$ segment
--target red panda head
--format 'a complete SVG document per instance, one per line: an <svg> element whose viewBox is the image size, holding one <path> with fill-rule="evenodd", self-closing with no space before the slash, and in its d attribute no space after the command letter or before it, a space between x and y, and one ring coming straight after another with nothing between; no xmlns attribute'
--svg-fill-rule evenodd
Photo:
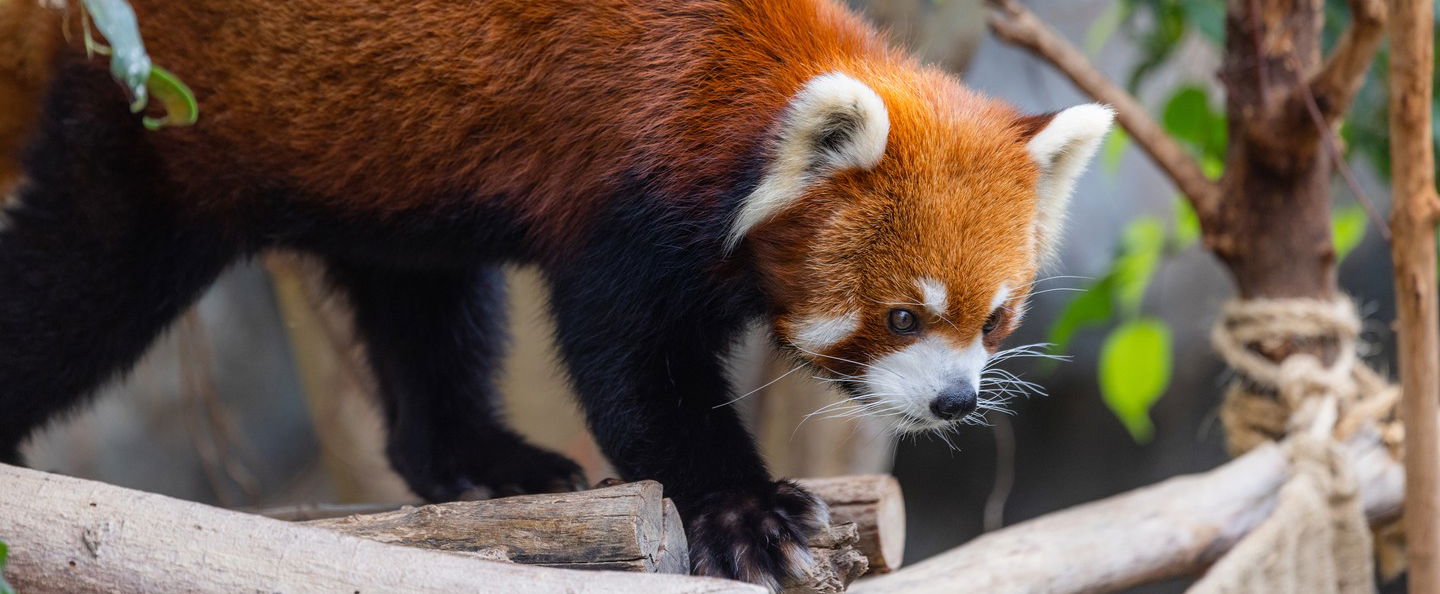
<svg viewBox="0 0 1440 594"><path fill-rule="evenodd" d="M778 340L862 402L867 411L892 418L902 430L930 429L976 419L975 412L997 407L1006 392L1004 381L986 371L1002 340L1020 323L1037 268L1054 254L1069 193L1112 122L1111 109L1091 103L1049 115L1022 117L1010 106L974 95L943 74L913 71L907 75L855 75L832 73L810 79L794 94L774 130L772 149L760 182L741 205L729 238L750 250L773 308L773 327Z"/></svg>

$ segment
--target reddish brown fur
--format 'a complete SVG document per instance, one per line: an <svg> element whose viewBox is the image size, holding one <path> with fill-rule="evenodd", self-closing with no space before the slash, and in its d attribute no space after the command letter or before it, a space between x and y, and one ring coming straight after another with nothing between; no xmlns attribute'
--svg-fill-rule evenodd
<svg viewBox="0 0 1440 594"><path fill-rule="evenodd" d="M1016 124L1016 113L1010 106L976 96L940 73L897 68L893 80L867 78L885 100L893 123L885 158L872 172L849 171L810 195L790 215L760 229L754 240L760 261L775 270L773 294L783 295L789 310L778 312L777 332L789 337L803 316L862 311L862 326L854 336L824 353L853 361L866 361L900 348L914 340L888 331L885 318L894 303L919 303L922 297L915 280L932 277L951 290L946 320L936 318L915 307L928 329L946 336L957 348L974 340L989 314L990 299L1004 282L1013 290L1007 305L1014 311L1023 303L1036 266L1031 240L1036 170L1022 143L1036 128ZM831 359L820 362L834 371L855 375L858 365ZM1003 324L986 339L991 349L1014 327ZM819 238L797 229L808 227L819 233Z"/></svg>
<svg viewBox="0 0 1440 594"><path fill-rule="evenodd" d="M0 2L0 205L19 176L18 159L20 148L31 131L39 111L38 106L50 74L52 58L60 43L58 14L40 5L37 0L11 0Z"/></svg>
<svg viewBox="0 0 1440 594"><path fill-rule="evenodd" d="M862 62L877 68L895 67L879 40L849 14L827 3L791 2L689 2L683 13L668 0L609 0L562 3L510 0L470 3L421 0L409 11L365 0L243 0L184 3L144 0L134 2L152 56L195 88L205 125L164 134L176 175L213 179L218 166L283 179L318 200L343 201L346 208L381 213L404 209L432 196L475 193L524 200L523 209L561 242L580 227L623 172L664 170L676 196L686 196L699 180L730 173L793 92L812 75ZM211 153L215 146L233 147L223 158Z"/></svg>
<svg viewBox="0 0 1440 594"><path fill-rule="evenodd" d="M1022 143L1043 121L1019 117L1012 107L971 93L950 77L886 48L874 31L842 8L823 0L692 1L680 8L669 0L591 0L568 3L498 0L476 3L418 0L408 11L368 0L230 0L219 2L133 1L151 55L194 88L202 110L202 126L164 131L155 137L171 175L184 187L217 187L212 179L277 179L309 201L379 216L424 205L437 196L478 196L511 202L538 230L532 239L551 253L562 253L628 174L659 174L670 200L714 201L713 180L734 177L796 91L815 75L845 72L875 89L887 106L892 126L884 158L874 170L845 172L807 193L793 209L751 233L748 244L775 309L777 333L789 337L802 316L863 311L861 331L829 352L856 361L876 357L909 341L886 330L884 302L918 302L916 278L935 278L952 290L946 320L928 319L926 325L960 345L972 341L988 314L989 299L1003 282L1015 289L1009 305L1019 307L1033 274L1034 167ZM207 208L245 210L243 189L183 199ZM987 343L1009 333L1009 323Z"/></svg>

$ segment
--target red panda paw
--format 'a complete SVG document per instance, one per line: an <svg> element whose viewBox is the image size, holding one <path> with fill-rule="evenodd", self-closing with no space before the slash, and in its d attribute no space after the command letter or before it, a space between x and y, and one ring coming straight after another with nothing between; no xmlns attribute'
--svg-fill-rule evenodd
<svg viewBox="0 0 1440 594"><path fill-rule="evenodd" d="M802 578L814 562L807 543L809 538L829 523L829 510L825 503L793 482L784 480L765 484L755 489L713 493L701 500L686 522L693 574L741 580L761 585L777 592L789 578Z"/></svg>
<svg viewBox="0 0 1440 594"><path fill-rule="evenodd" d="M541 493L562 493L588 489L588 483L582 469L573 461L561 455L542 448L520 443L512 451L493 457L470 473L471 486L462 492L458 498L462 500L473 500Z"/></svg>
<svg viewBox="0 0 1440 594"><path fill-rule="evenodd" d="M581 468L574 462L559 454L517 440L509 443L492 443L480 448L453 449L446 458L427 463L428 458L415 457L419 462L403 457L395 460L397 468L417 494L431 502L444 502L460 500L479 500L527 494L567 492L585 490L588 484Z"/></svg>

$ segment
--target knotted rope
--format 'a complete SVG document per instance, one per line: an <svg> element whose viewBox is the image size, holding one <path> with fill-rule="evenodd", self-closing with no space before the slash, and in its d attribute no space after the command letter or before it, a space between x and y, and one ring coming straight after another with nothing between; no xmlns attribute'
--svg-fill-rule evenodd
<svg viewBox="0 0 1440 594"><path fill-rule="evenodd" d="M1404 431L1395 415L1400 391L1358 360L1355 350L1361 327L1354 305L1344 297L1329 301L1314 299L1262 299L1231 302L1224 307L1211 335L1214 348L1241 377L1228 388L1219 414L1227 432L1227 447L1236 456L1266 441L1276 441L1299 430L1320 425L1344 442L1362 426L1373 423L1392 452L1398 454ZM1327 363L1309 352L1289 354L1278 362L1263 354L1292 352L1297 347L1307 347L1327 353L1332 360Z"/></svg>
<svg viewBox="0 0 1440 594"><path fill-rule="evenodd" d="M1239 377L1227 390L1220 412L1230 452L1237 455L1268 441L1282 441L1291 457L1295 473L1280 492L1274 513L1226 557L1192 590L1197 593L1283 590L1350 594L1373 591L1371 539L1346 457L1337 452L1338 443L1346 441L1363 427L1372 425L1397 459L1404 435L1396 414L1400 391L1361 362L1355 353L1362 324L1353 304L1343 297L1332 300L1304 299L1262 299L1231 302L1224 307L1211 335L1214 346ZM1391 539L1381 538L1382 566L1396 557Z"/></svg>

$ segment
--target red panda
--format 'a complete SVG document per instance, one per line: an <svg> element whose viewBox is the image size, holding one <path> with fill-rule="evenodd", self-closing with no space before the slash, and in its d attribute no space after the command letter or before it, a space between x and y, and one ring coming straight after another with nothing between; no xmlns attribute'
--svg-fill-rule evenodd
<svg viewBox="0 0 1440 594"><path fill-rule="evenodd" d="M0 406L0 459L18 460L18 444L36 427L130 366L148 343L230 263L270 247L303 250L325 258L334 286L349 298L382 392L390 461L416 492L430 500L578 488L583 480L573 462L527 443L500 421L493 380L504 344L502 263L536 265L549 282L557 343L596 438L624 478L661 480L687 520L694 571L775 586L811 563L805 536L826 521L825 505L793 483L772 479L733 410L724 357L748 322L766 319L782 347L909 431L944 427L972 419L986 398L979 376L1001 341L1019 323L1036 269L1055 249L1072 186L1111 123L1110 109L1086 104L1046 116L1025 116L892 49L859 18L828 0L494 0L483 2L344 0L133 0L151 56L194 88L202 114L194 127L145 132L107 72L73 48L62 50L24 161L27 180L0 227Z"/></svg>
<svg viewBox="0 0 1440 594"><path fill-rule="evenodd" d="M28 136L36 119L40 97L48 80L51 59L60 42L59 23L53 11L33 0L0 2L0 205L4 204L19 177L18 158L23 138Z"/></svg>

